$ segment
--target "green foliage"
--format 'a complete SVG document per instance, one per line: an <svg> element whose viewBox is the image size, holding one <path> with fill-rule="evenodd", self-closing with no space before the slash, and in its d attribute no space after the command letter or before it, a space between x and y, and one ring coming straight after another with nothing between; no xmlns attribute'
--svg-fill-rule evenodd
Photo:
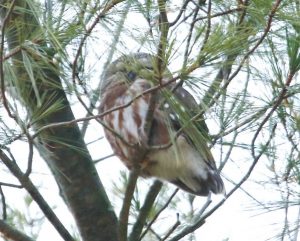
<svg viewBox="0 0 300 241"><path fill-rule="evenodd" d="M289 67L291 72L294 73L295 73L300 70L300 35L296 34L289 34L287 30L286 34L287 46L287 51L289 58Z"/></svg>
<svg viewBox="0 0 300 241"><path fill-rule="evenodd" d="M158 56L170 71L164 78L178 77L197 100L196 106L188 110L182 108L180 100L175 99L172 91L161 90L177 117L178 121L188 133L195 146L202 151L206 149L203 143L209 143L217 163L225 177L228 195L224 205L234 192L245 182L268 183L265 193L270 190L282 197L272 203L256 194L250 199L266 208L287 210L299 204L300 166L299 160L300 132L299 72L300 68L300 19L299 2L295 0L281 1L277 9L273 0L231 1L166 1L166 14L170 23L167 33L167 41L161 42L162 28L158 2L146 0L114 1L83 1L53 0L49 1L17 0L15 10L1 35L5 36L1 49L3 75L1 79L0 138L1 148L15 158L15 163L22 166L23 171L30 166L30 155L18 158L19 151L14 145L17 140L36 151L43 142L50 144L41 153L46 161L51 157L58 158L60 152L74 151L74 155L67 160L59 159L54 168L54 161L48 163L57 180L64 196L66 191L63 186L79 185L87 180L73 180L82 169L74 167L76 158L90 156L85 147L78 144L85 135L87 144L91 135L101 135L100 126L95 120L84 122L81 135L74 135L72 139L52 134L70 133L78 126L76 121L66 126L60 126L60 133L56 132L56 127L49 127L40 132L40 128L48 124L47 120L51 118L56 125L57 115L66 117L64 111L70 102L76 115L81 117L97 113L98 100L101 96L101 74L111 61L122 55L139 51L157 55L159 46L164 46L163 56ZM190 240L197 240L197 231L211 215L217 215L219 207L224 202L210 203L203 199L179 192L170 202L142 240L163 239L172 227L169 221L175 221L178 213L180 223L165 240L185 240L184 236L176 236L186 232ZM30 207L37 201L26 195L24 211L13 209L8 205L8 222L20 230L24 230L35 239L39 232L30 232ZM151 181L139 179L131 203L129 222L130 232L141 212ZM116 172L117 178L109 177L113 187L104 187L112 191L109 196L115 209L120 208L128 183L128 172ZM172 185L164 185L151 207L142 231L146 230L149 224L164 206L174 191ZM155 71L144 69L140 66L126 66L127 70L139 71L143 77L153 79L159 68L155 62ZM71 194L83 202L96 200L95 196L90 196L89 189L76 187L79 195ZM9 10L11 1L1 1L1 16ZM40 219L32 223L38 230L45 217L40 211ZM92 168L86 168L85 172L94 180L98 178ZM281 241L297 232L292 230L281 233ZM89 148L92 156L95 149L105 149L101 139L95 148ZM41 161L37 154L33 156L33 166ZM8 172L1 163L1 176ZM78 206L67 203L74 213ZM95 184L96 188L106 195L100 184ZM10 119L8 109L17 117ZM111 206L104 201L100 204L103 211L105 205ZM105 173L100 171L101 177L106 178ZM59 165L68 162L64 169ZM291 220L281 225L287 227ZM75 227L75 234L81 227ZM172 136L173 144L177 136ZM108 161L102 165L110 165Z"/></svg>

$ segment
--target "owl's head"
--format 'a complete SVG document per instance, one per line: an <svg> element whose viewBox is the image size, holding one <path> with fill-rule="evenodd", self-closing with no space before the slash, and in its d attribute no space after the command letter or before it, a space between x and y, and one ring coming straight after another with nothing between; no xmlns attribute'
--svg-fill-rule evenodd
<svg viewBox="0 0 300 241"><path fill-rule="evenodd" d="M124 83L124 82L129 84L134 81L137 77L140 78L144 78L150 81L154 82L155 78L154 75L155 71L155 57L149 54L145 53L133 53L135 54L126 55L122 56L110 64L104 73L102 81L102 85L101 89L104 90L113 82L118 81ZM172 77L171 72L166 68L164 75L166 77Z"/></svg>

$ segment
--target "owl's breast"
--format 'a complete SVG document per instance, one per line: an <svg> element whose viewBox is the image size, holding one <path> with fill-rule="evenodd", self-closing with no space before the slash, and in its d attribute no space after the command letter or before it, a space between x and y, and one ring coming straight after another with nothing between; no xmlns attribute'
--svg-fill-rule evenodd
<svg viewBox="0 0 300 241"><path fill-rule="evenodd" d="M167 144L170 140L168 130L165 125L166 117L161 110L155 109L151 128L150 135L146 137L145 130L145 126L149 107L150 93L142 95L144 91L148 90L151 86L147 80L142 79L138 79L130 86L123 85L121 86L114 86L110 91L106 91L100 106L100 113L109 112L101 118L102 122L109 128L104 128L104 132L114 151L126 165L129 169L132 165L132 160L135 156L138 149L137 146L147 148L149 145L156 146ZM146 166L147 159L145 156L145 160L140 160L142 166ZM113 110L110 113L109 110Z"/></svg>

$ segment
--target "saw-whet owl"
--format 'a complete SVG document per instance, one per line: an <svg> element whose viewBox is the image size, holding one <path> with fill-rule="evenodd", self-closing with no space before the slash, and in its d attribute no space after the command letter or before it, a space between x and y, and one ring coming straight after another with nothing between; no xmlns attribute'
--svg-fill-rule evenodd
<svg viewBox="0 0 300 241"><path fill-rule="evenodd" d="M129 169L133 169L133 162L137 150L136 146L143 147L148 150L142 159L138 161L141 171L141 175L145 177L154 177L174 184L184 190L195 195L206 196L211 192L216 194L225 192L224 184L218 172L212 155L208 146L208 129L202 117L193 118L200 110L199 106L192 95L180 85L174 82L165 84L173 78L169 70L165 70L160 81L155 76L155 59L152 55L144 53L138 53L123 56L116 60L106 69L102 80L101 95L101 101L99 109L100 114L119 106L133 102L125 107L117 109L103 116L100 120L109 128L104 128L105 134L114 152ZM145 134L145 127L149 110L152 94L156 98L149 131ZM165 86L153 92L144 92L161 83Z"/></svg>

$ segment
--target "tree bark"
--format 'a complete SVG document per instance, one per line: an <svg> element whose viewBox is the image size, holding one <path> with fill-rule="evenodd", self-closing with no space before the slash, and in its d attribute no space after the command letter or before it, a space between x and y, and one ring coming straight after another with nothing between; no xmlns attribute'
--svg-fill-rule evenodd
<svg viewBox="0 0 300 241"><path fill-rule="evenodd" d="M47 129L39 134L39 142L37 145L39 151L51 170L60 189L61 194L64 200L71 211L74 217L83 240L86 241L117 241L117 218L112 208L83 139L77 124L66 127L60 127ZM44 117L35 119L34 128L37 129L48 124L74 120L74 116L62 86L59 74L58 67L52 63L52 57L55 53L45 38L46 35L36 16L27 1L21 0L17 0L8 20L5 35L10 51L20 46L24 45L25 41L35 43L48 54L47 62L38 56L31 56L39 65L38 68L33 66L34 79L37 86L33 86L32 80L28 74L25 64L24 56L21 52L13 56L13 65L17 79L15 87L20 94L20 98L26 107L32 118L38 109L43 110L50 110L52 106L58 103L60 107L54 111L50 111ZM5 0L0 3L9 7L1 9L3 20L12 1Z"/></svg>

